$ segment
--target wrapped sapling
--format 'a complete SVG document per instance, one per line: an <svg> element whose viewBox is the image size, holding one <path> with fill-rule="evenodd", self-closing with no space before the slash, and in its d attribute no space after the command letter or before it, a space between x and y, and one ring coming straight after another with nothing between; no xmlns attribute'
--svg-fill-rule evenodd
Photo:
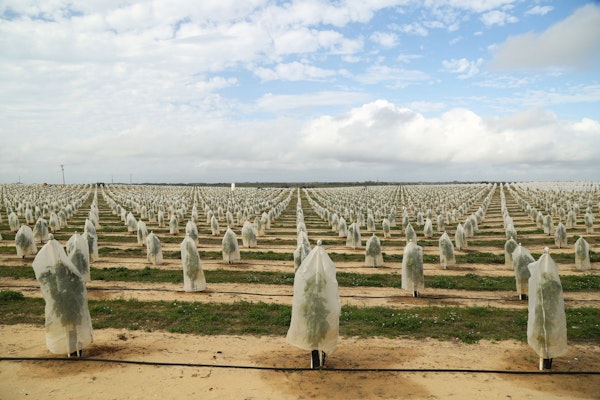
<svg viewBox="0 0 600 400"><path fill-rule="evenodd" d="M575 243L575 265L578 270L587 270L591 269L589 250L590 247L587 241L581 236Z"/></svg>
<svg viewBox="0 0 600 400"><path fill-rule="evenodd" d="M144 221L140 219L137 223L137 244L143 247L145 245L148 234L147 227Z"/></svg>
<svg viewBox="0 0 600 400"><path fill-rule="evenodd" d="M83 348L92 342L92 326L88 306L87 290L82 276L67 256L61 245L52 236L47 243L40 251L33 262L33 268L45 301L45 316L46 344L48 349L55 354L80 355Z"/></svg>
<svg viewBox="0 0 600 400"><path fill-rule="evenodd" d="M249 248L257 246L257 237L255 229L254 224L249 221L245 221L242 228L242 242L243 246Z"/></svg>
<svg viewBox="0 0 600 400"><path fill-rule="evenodd" d="M147 257L147 261L155 265L162 264L163 260L162 248L160 240L157 235L152 232L146 237Z"/></svg>
<svg viewBox="0 0 600 400"><path fill-rule="evenodd" d="M380 239L373 233L373 236L367 240L365 251L365 267L378 267L383 266L383 259Z"/></svg>
<svg viewBox="0 0 600 400"><path fill-rule="evenodd" d="M528 343L540 357L540 370L551 368L553 358L561 356L567 353L567 328L562 286L558 272L558 267L549 254L548 247L538 261L530 263L528 267L531 274L529 281L529 292L527 334Z"/></svg>
<svg viewBox="0 0 600 400"><path fill-rule="evenodd" d="M420 295L419 291L424 289L423 257L423 248L412 242L409 242L404 249L402 264L402 281L401 285L402 289L412 292L414 297L419 297Z"/></svg>
<svg viewBox="0 0 600 400"><path fill-rule="evenodd" d="M196 224L193 220L189 220L186 224L185 231L185 235L190 237L197 245L199 242L199 234L198 229Z"/></svg>
<svg viewBox="0 0 600 400"><path fill-rule="evenodd" d="M43 243L49 240L49 234L50 234L47 222L46 220L40 217L41 218L38 218L34 226L33 231L34 239L38 242Z"/></svg>
<svg viewBox="0 0 600 400"><path fill-rule="evenodd" d="M16 248L17 256L24 258L29 255L35 255L37 252L37 248L32 229L27 225L22 225L18 230L15 236L15 244Z"/></svg>
<svg viewBox="0 0 600 400"><path fill-rule="evenodd" d="M289 343L300 348L311 352L311 368L319 368L323 366L326 353L331 354L336 349L339 338L339 318L341 311L341 307L336 276L335 265L319 241L317 245L304 260L295 273L293 295L292 311L290 325L286 338Z"/></svg>
<svg viewBox="0 0 600 400"><path fill-rule="evenodd" d="M456 249L458 250L462 250L462 249L467 247L467 238L465 234L463 226L459 223L457 226L455 234L455 241Z"/></svg>
<svg viewBox="0 0 600 400"><path fill-rule="evenodd" d="M567 246L567 233L565 225L561 222L559 222L556 229L554 237L555 243L555 245L559 248L563 248Z"/></svg>
<svg viewBox="0 0 600 400"><path fill-rule="evenodd" d="M231 228L227 228L227 229L222 240L222 250L223 260L231 264L235 261L241 261L240 252L237 237Z"/></svg>
<svg viewBox="0 0 600 400"><path fill-rule="evenodd" d="M518 245L518 244L513 238L509 238L506 242L504 246L505 266L509 268L513 268L513 253L516 249Z"/></svg>
<svg viewBox="0 0 600 400"><path fill-rule="evenodd" d="M528 249L520 245L519 243L512 255L514 272L516 281L516 289L519 296L520 300L528 300L528 281L530 277L530 272L527 267L530 263L535 261Z"/></svg>
<svg viewBox="0 0 600 400"><path fill-rule="evenodd" d="M439 240L440 263L445 269L449 266L455 265L456 261L454 251L454 247L451 240L445 231L441 236Z"/></svg>
<svg viewBox="0 0 600 400"><path fill-rule="evenodd" d="M90 272L90 264L89 249L87 241L85 237L75 232L69 239L66 244L66 253L70 260L86 282L91 281Z"/></svg>
<svg viewBox="0 0 600 400"><path fill-rule="evenodd" d="M184 289L187 292L203 291L206 287L206 282L204 273L201 266L201 262L198 250L197 249L196 242L190 237L186 235L180 246L182 266L183 267Z"/></svg>

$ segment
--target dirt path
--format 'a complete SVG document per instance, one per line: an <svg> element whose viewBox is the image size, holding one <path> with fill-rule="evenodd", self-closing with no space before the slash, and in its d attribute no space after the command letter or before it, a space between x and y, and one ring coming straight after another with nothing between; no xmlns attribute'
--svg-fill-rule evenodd
<svg viewBox="0 0 600 400"><path fill-rule="evenodd" d="M341 340L336 351L328 356L325 371L287 371L220 368L215 366L255 366L277 368L308 368L309 354L290 345L282 337L218 336L197 336L166 333L105 329L95 331L94 344L84 350L89 358L151 362L201 364L206 366L162 366L92 362L81 360L74 362L28 361L0 361L0 399L78 399L91 396L95 399L275 399L331 399L335 400L375 398L384 399L482 399L500 400L513 399L597 399L600 392L600 375L553 375L542 373L531 375L512 375L492 373L456 372L346 372L334 370L343 368L386 369L462 369L471 370L536 371L538 360L526 344L511 341L471 344L449 341L371 338L367 339L350 338ZM43 346L44 328L28 325L0 326L0 348L3 356L40 357L60 357L50 355ZM552 371L597 371L600 364L600 351L596 346L574 345L567 356L555 360Z"/></svg>

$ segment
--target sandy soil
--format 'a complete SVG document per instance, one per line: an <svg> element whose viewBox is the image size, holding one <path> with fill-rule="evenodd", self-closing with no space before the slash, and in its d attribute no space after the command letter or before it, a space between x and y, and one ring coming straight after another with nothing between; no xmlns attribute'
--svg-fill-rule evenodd
<svg viewBox="0 0 600 400"><path fill-rule="evenodd" d="M539 372L537 356L526 343L509 341L468 344L457 341L417 340L374 338L342 338L336 351L328 356L325 371L285 371L280 368L309 368L309 354L288 344L284 337L224 336L199 336L154 332L103 329L94 331L94 343L85 349L83 359L36 361L0 361L0 399L197 399L480 399L600 399L600 374L584 374L564 375ZM185 293L181 284L93 281L87 284L90 299L134 298L142 301L157 300L195 301L225 303L242 300L292 304L291 286L244 284L218 284L209 282L206 292ZM526 303L518 300L515 292L495 292L425 289L418 300L398 288L343 288L339 290L343 304L405 308L434 304L467 306L474 305L524 309ZM45 345L43 326L21 325L0 325L0 357L63 357L49 353ZM600 371L600 347L593 344L570 344L568 355L554 360L552 372L575 372ZM512 269L499 265L469 263L445 269L435 264L425 264L425 275L462 275L469 273L491 276L514 276ZM235 270L293 272L292 262L244 260L242 248L242 262L231 265L215 260L202 261L203 268L208 271L224 268ZM485 223L496 228L480 231L473 240L482 242L467 251L503 253L502 248L486 245L484 240L500 238L491 231L502 231L498 197L496 195ZM340 262L335 264L338 272L394 274L400 272L400 263L386 263L384 268L366 268L358 262ZM140 269L149 266L144 257L103 257L91 266L97 268L122 267ZM36 280L0 278L0 289L20 290L27 296L42 296ZM597 292L565 293L566 307L600 306ZM118 241L122 234L102 233L100 246L122 248L136 246ZM600 263L595 263L589 272L576 271L573 264L560 265L561 275L600 274ZM32 258L23 260L10 253L0 256L3 265L31 265ZM90 361L85 358L181 364L165 366ZM396 231L392 240L393 248L382 249L389 254L401 254L404 240ZM262 248L259 237L259 247L250 251L292 252L294 247L281 244ZM268 235L287 240L295 239L294 230L276 228ZM337 243L326 246L329 252L364 254L364 249L351 250ZM207 233L198 249L206 251L222 251ZM181 271L180 260L167 259L157 268ZM534 373L525 375L473 372L474 369ZM340 371L348 369L416 369L416 372L396 371ZM519 225L530 226L529 219L511 211ZM163 245L165 251L178 251L179 241ZM427 372L433 369L465 369L471 372ZM424 254L438 254L437 246L427 246ZM552 252L573 252L571 241L567 250L550 247ZM115 217L101 217L101 224L115 223ZM311 230L310 236L313 241L319 237L320 230ZM230 368L226 366L266 367L271 369ZM542 252L541 245L529 247L532 252ZM544 238L548 236L535 234L526 237ZM371 234L364 232L363 243Z"/></svg>
<svg viewBox="0 0 600 400"><path fill-rule="evenodd" d="M325 369L321 371L290 371L222 368L222 366L255 366L275 368L309 368L309 354L290 345L281 337L215 336L206 337L156 332L146 332L106 329L94 331L94 344L85 349L84 356L95 359L125 360L185 364L197 364L193 366L163 366L91 362L84 358L73 361L0 361L0 399L78 399L82 398L107 399L322 399L408 398L415 399L597 399L600 392L600 375L559 375L544 373L521 375L467 372L438 372L340 371L335 369L467 369L536 372L537 361L535 354L524 344L511 341L496 343L484 341L471 345L458 342L427 340L396 340L380 338L363 339L351 338L341 340L337 350L328 356ZM0 351L6 357L63 357L50 354L45 348L43 328L29 325L0 326ZM554 360L552 371L583 372L600 369L600 348L588 345L572 345L567 356Z"/></svg>

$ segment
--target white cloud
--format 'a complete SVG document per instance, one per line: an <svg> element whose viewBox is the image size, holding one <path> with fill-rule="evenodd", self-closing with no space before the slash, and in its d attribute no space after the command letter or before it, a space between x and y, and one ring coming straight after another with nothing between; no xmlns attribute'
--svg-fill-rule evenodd
<svg viewBox="0 0 600 400"><path fill-rule="evenodd" d="M310 65L308 65L295 61L291 63L279 64L273 69L260 67L254 68L254 73L263 81L282 80L289 81L320 80L337 75L336 71L327 70Z"/></svg>
<svg viewBox="0 0 600 400"><path fill-rule="evenodd" d="M537 5L531 8L532 9L527 10L525 14L532 15L544 15L553 10L555 8L551 6L541 6Z"/></svg>
<svg viewBox="0 0 600 400"><path fill-rule="evenodd" d="M508 23L514 23L518 21L517 18L503 11L494 10L481 15L481 21L487 26L491 26L495 25L502 26Z"/></svg>
<svg viewBox="0 0 600 400"><path fill-rule="evenodd" d="M508 166L517 163L551 163L557 160L567 163L589 162L600 156L600 123L589 119L576 122L561 121L554 114L544 110L531 110L518 114L496 119L483 118L466 109L454 109L434 118L427 118L409 109L400 108L384 100L379 100L354 109L344 115L320 117L307 124L303 132L302 148L304 153L344 162L359 161L376 167L410 164L416 169L434 166L478 165L488 173L492 166ZM360 152L355 151L357 143L363 144Z"/></svg>
<svg viewBox="0 0 600 400"><path fill-rule="evenodd" d="M425 82L431 80L431 77L423 71L415 70L410 70L382 65L375 65L370 67L363 73L356 76L355 78L358 82L371 85L376 84L383 83L395 88L402 88L412 84Z"/></svg>
<svg viewBox="0 0 600 400"><path fill-rule="evenodd" d="M428 31L421 23L417 22L412 22L414 23L407 24L397 27L397 30L403 33L419 36L423 36L424 37L428 35Z"/></svg>
<svg viewBox="0 0 600 400"><path fill-rule="evenodd" d="M372 33L370 37L370 40L381 46L385 48L390 48L395 47L398 43L398 37L396 34L392 33L381 32L377 31Z"/></svg>
<svg viewBox="0 0 600 400"><path fill-rule="evenodd" d="M426 117L412 109L399 107L385 100L377 100L352 109L345 113L322 115L308 120L288 119L233 121L229 119L200 118L193 124L179 122L166 113L114 133L97 132L83 137L72 137L58 143L53 139L54 131L49 131L47 136L15 147L14 143L0 150L0 175L6 181L40 182L60 182L58 164L65 163L67 182L110 181L113 174L115 181L129 181L130 172L136 182L208 182L278 180L287 181L312 180L366 180L378 177L382 180L418 180L491 179L514 180L531 179L533 172L527 165L547 165L551 179L594 179L600 157L600 122L590 118L573 121L562 120L548 110L534 109L501 117L482 117L467 109L453 109L438 116ZM349 95L359 99L362 94L334 93L317 93L307 97L264 96L259 102L265 109L281 103L311 105L339 103ZM560 169L550 168L557 162L561 163ZM585 164L590 168L580 169Z"/></svg>
<svg viewBox="0 0 600 400"><path fill-rule="evenodd" d="M299 109L315 109L325 106L349 106L364 101L368 96L366 93L345 91L323 91L313 93L276 95L269 92L261 97L254 103L258 110L274 113L290 110Z"/></svg>
<svg viewBox="0 0 600 400"><path fill-rule="evenodd" d="M575 11L572 15L550 27L541 33L528 33L508 38L505 42L497 46L491 66L502 69L541 69L553 68L586 70L600 67L600 5L588 4Z"/></svg>
<svg viewBox="0 0 600 400"><path fill-rule="evenodd" d="M425 5L429 7L440 8L449 8L465 10L477 13L481 13L501 7L505 7L510 5L516 1L514 0L488 0L484 1L478 0L426 0Z"/></svg>
<svg viewBox="0 0 600 400"><path fill-rule="evenodd" d="M478 60L474 61L467 60L466 58L457 59L445 60L442 63L443 67L449 72L457 75L459 79L466 79L470 78L479 73L479 68L483 63L483 59L479 58Z"/></svg>

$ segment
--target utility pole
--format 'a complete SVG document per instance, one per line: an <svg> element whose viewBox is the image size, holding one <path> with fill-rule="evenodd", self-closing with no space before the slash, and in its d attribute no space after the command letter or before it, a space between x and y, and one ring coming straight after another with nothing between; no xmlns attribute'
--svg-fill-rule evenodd
<svg viewBox="0 0 600 400"><path fill-rule="evenodd" d="M62 175L63 187L65 184L64 169L64 165L62 164L59 166L61 167Z"/></svg>

